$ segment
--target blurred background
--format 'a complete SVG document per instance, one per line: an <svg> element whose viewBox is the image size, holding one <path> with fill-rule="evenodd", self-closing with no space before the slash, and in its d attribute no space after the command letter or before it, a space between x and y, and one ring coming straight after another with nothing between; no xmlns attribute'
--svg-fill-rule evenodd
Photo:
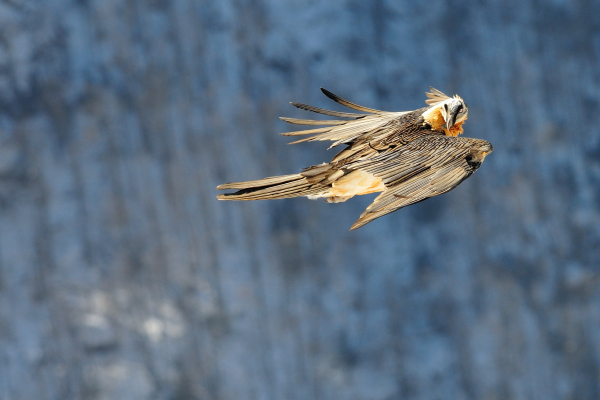
<svg viewBox="0 0 600 400"><path fill-rule="evenodd" d="M4 0L0 2L0 399L15 399L297 400L311 399L600 399L600 2L589 0L410 1L312 0ZM375 196L362 196L337 205L303 199L239 203L216 201L217 184L298 172L303 167L329 160L336 153L321 142L291 146L278 133L290 130L277 116L308 117L287 101L340 109L319 92L320 85L359 104L392 112L422 107L430 84L448 94L460 94L470 107L464 136L488 139L496 148L476 174L451 193L399 211L350 233L348 229Z"/></svg>

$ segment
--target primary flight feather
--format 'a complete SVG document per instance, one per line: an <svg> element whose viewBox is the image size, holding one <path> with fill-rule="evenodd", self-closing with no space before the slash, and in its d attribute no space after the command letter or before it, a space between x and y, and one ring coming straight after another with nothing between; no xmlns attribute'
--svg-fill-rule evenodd
<svg viewBox="0 0 600 400"><path fill-rule="evenodd" d="M330 162L306 168L302 173L268 178L258 180L218 185L217 190L236 189L238 192L218 195L219 200L254 200L277 199L305 196L311 199L323 198L326 202L343 202L356 195L381 192L350 229L356 229L384 215L434 196L450 191L476 171L493 148L489 142L477 139L456 137L464 131L462 126L467 118L468 110L466 103L458 96L450 97L433 88L427 94L427 107L407 112L387 112L360 106L321 88L322 92L332 100L360 113L333 111L298 103L290 103L296 107L309 111L346 120L313 120L286 118L281 119L292 124L318 126L325 127L282 133L286 136L312 135L290 143L320 140L334 142L330 147L346 145Z"/></svg>

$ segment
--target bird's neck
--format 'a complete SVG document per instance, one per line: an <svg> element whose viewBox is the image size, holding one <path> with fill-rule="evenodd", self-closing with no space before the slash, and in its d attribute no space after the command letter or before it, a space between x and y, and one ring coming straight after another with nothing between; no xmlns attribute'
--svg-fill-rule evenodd
<svg viewBox="0 0 600 400"><path fill-rule="evenodd" d="M448 131L447 136L451 136L455 137L463 133L463 131L464 131L462 126L466 119L465 117L465 120L462 121L454 124L449 130L449 133Z"/></svg>

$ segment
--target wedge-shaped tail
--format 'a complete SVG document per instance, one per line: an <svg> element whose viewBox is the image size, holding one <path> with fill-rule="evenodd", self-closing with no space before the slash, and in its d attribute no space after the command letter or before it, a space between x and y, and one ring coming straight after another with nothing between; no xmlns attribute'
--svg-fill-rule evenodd
<svg viewBox="0 0 600 400"><path fill-rule="evenodd" d="M337 178L338 174L335 173L328 164L323 164L308 168L300 174L270 177L259 180L233 183L228 183L218 186L216 190L238 189L235 193L223 194L216 196L220 200L261 200L290 198L302 196L317 196L327 191L331 186L332 178Z"/></svg>
<svg viewBox="0 0 600 400"><path fill-rule="evenodd" d="M310 190L310 184L299 174L294 175L290 175L266 178L261 180L244 182L230 183L224 184L217 187L218 190L233 189L239 189L234 193L217 195L218 200L255 200L278 199L302 196L304 192Z"/></svg>

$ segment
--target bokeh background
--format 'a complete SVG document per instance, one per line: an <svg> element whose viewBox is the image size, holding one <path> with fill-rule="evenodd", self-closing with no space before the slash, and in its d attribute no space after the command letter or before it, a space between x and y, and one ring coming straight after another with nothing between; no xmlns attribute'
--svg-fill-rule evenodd
<svg viewBox="0 0 600 400"><path fill-rule="evenodd" d="M154 399L158 400L401 399L600 399L600 2L592 0L404 1L388 0L0 0L0 399ZM352 233L347 230L374 196L362 196L337 205L303 199L243 203L217 202L215 187L220 183L291 173L333 157L324 142L290 146L278 133L289 129L277 116L306 117L286 102L295 101L339 109L319 92L319 85L365 106L394 111L421 108L430 85L450 94L459 93L470 106L465 135L489 140L496 148L476 174L451 193L396 212Z"/></svg>

